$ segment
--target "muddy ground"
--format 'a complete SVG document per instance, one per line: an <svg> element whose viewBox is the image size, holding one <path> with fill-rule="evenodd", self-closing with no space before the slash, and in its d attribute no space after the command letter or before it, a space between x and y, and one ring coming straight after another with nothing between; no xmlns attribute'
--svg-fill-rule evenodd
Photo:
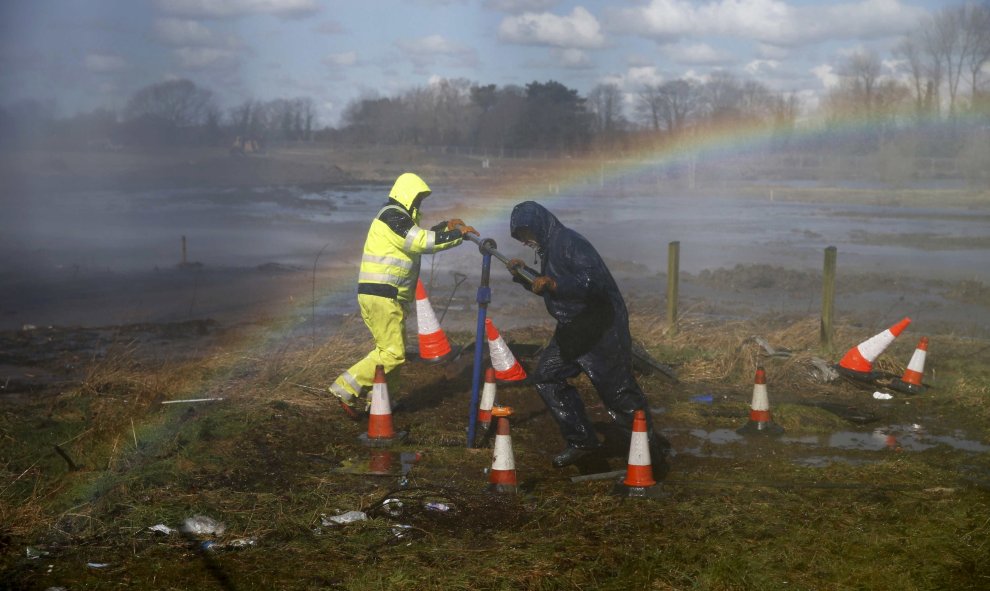
<svg viewBox="0 0 990 591"><path fill-rule="evenodd" d="M159 589L984 589L990 581L990 484L988 291L983 281L864 274L844 277L832 350L823 349L819 338L820 272L751 263L684 273L677 330L666 321L665 274L613 255L608 259L628 298L634 336L648 355L674 369L676 380L641 363L636 370L658 427L672 442L671 469L650 500L614 493L616 479L596 476L626 469L628 443L617 434L586 379L576 381L608 451L571 468L556 471L548 462L562 442L531 385L499 385L498 401L509 406L519 492L496 496L486 491L492 459L491 435L482 432L472 448L466 441L472 370L475 278L454 288L450 272L435 276L433 303L461 357L440 366L416 361L414 320L402 386L390 393L395 426L409 437L386 449L368 448L359 439L367 425L349 421L319 389L371 346L361 320L348 308L347 265L319 269L279 264L218 268L190 265L137 272L29 273L7 260L8 326L0 335L2 471L0 485L0 589L141 587ZM169 178L193 183L328 184L387 179L415 156L398 153L386 161L365 153L330 159L286 151L273 156L297 162L297 168L255 166L253 178L219 155L211 177L192 159L124 164L102 176L92 167L109 165L103 156L81 166L69 156L46 160L52 171L19 177L24 186L153 187ZM878 384L826 378L820 367L900 318L906 306L921 311L930 344L923 394L909 395L889 389L890 378L901 375L921 333L911 328L877 360ZM552 328L537 298L504 298L492 311L519 360L530 371ZM736 432L748 422L755 370L766 368L773 421L785 431L780 437L750 437ZM483 183L492 170L433 156L419 164L450 182ZM223 531L177 531L195 516L211 517ZM339 526L332 517L359 510L369 519ZM984 215L982 206L968 202L960 215ZM342 308L317 305L338 297Z"/></svg>

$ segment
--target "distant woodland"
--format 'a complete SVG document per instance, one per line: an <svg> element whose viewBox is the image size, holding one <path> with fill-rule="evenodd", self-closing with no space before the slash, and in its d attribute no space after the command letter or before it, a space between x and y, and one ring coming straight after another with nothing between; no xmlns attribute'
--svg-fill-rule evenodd
<svg viewBox="0 0 990 591"><path fill-rule="evenodd" d="M157 83L138 90L120 111L103 108L65 118L55 118L53 100L26 100L0 107L0 146L106 149L184 145L230 145L235 138L247 138L260 147L291 141L327 142L337 145L392 145L457 147L494 156L517 156L539 151L556 156L576 156L601 153L620 155L646 143L676 142L729 128L761 129L769 151L793 151L797 128L814 124L816 134L801 134L802 152L834 152L838 145L845 155L874 154L893 145L910 157L957 158L990 151L990 3L946 8L920 24L889 56L857 52L835 67L841 81L811 111L793 94L777 92L761 82L718 71L703 80L678 79L639 88L631 98L615 85L600 84L584 95L555 79L518 86L475 83L465 79L448 79L388 96L365 96L350 103L336 127L319 122L312 98L300 97L261 101L247 99L233 107L221 108L213 91L184 79ZM896 62L896 72L884 66Z"/></svg>

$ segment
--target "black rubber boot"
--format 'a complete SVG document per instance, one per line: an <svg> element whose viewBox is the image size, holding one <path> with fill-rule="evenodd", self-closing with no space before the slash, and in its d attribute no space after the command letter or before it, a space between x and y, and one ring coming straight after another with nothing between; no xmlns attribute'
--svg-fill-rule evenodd
<svg viewBox="0 0 990 591"><path fill-rule="evenodd" d="M571 446L570 445L552 459L553 466L560 468L571 465L586 457L598 452L601 448L601 446L592 447L588 448Z"/></svg>

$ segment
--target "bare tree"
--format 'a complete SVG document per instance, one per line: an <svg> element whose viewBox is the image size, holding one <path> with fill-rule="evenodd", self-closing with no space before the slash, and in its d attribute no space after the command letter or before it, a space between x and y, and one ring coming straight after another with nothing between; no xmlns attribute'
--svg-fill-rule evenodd
<svg viewBox="0 0 990 591"><path fill-rule="evenodd" d="M965 34L967 39L965 59L970 78L970 97L975 104L982 91L982 85L985 80L984 68L990 59L990 3L986 2L980 5L966 5L967 14L965 21Z"/></svg>
<svg viewBox="0 0 990 591"><path fill-rule="evenodd" d="M616 139L617 134L625 128L625 120L622 110L622 92L616 84L597 84L589 93L586 104L592 118L592 132L604 140L607 145Z"/></svg>
<svg viewBox="0 0 990 591"><path fill-rule="evenodd" d="M925 65L923 49L918 39L913 37L905 37L894 50L894 55L904 60L899 68L908 74L911 81L915 114L920 117L932 110L930 87L930 80L927 75L928 70Z"/></svg>
<svg viewBox="0 0 990 591"><path fill-rule="evenodd" d="M136 92L129 101L125 110L127 118L134 119L143 116L150 116L158 118L179 128L194 126L204 123L208 115L216 105L211 91L200 87L185 78L149 85Z"/></svg>
<svg viewBox="0 0 990 591"><path fill-rule="evenodd" d="M645 86L637 96L637 112L642 120L647 121L654 131L666 131L672 134L677 134L685 129L691 116L700 110L700 95L698 86L694 83L683 79L678 79L655 85Z"/></svg>
<svg viewBox="0 0 990 591"><path fill-rule="evenodd" d="M856 52L838 69L839 75L843 77L844 92L847 92L850 105L855 112L869 116L873 114L877 107L875 97L876 91L882 72L882 66L879 56L873 52Z"/></svg>
<svg viewBox="0 0 990 591"><path fill-rule="evenodd" d="M703 105L705 118L712 123L737 120L741 113L742 93L742 88L736 77L727 72L719 70L712 73L709 79L701 87L701 101Z"/></svg>

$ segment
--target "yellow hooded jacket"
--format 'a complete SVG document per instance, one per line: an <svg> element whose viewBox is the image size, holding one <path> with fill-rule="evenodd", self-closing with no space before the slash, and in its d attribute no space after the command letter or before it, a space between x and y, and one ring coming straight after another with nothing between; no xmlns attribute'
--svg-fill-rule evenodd
<svg viewBox="0 0 990 591"><path fill-rule="evenodd" d="M448 249L461 244L463 236L459 230L446 230L447 222L442 222L428 230L420 227L420 202L431 193L430 188L417 174L405 173L398 177L389 195L389 201L382 207L371 224L366 240L360 268L358 293L391 298L403 302L412 301L420 266L420 256Z"/></svg>

